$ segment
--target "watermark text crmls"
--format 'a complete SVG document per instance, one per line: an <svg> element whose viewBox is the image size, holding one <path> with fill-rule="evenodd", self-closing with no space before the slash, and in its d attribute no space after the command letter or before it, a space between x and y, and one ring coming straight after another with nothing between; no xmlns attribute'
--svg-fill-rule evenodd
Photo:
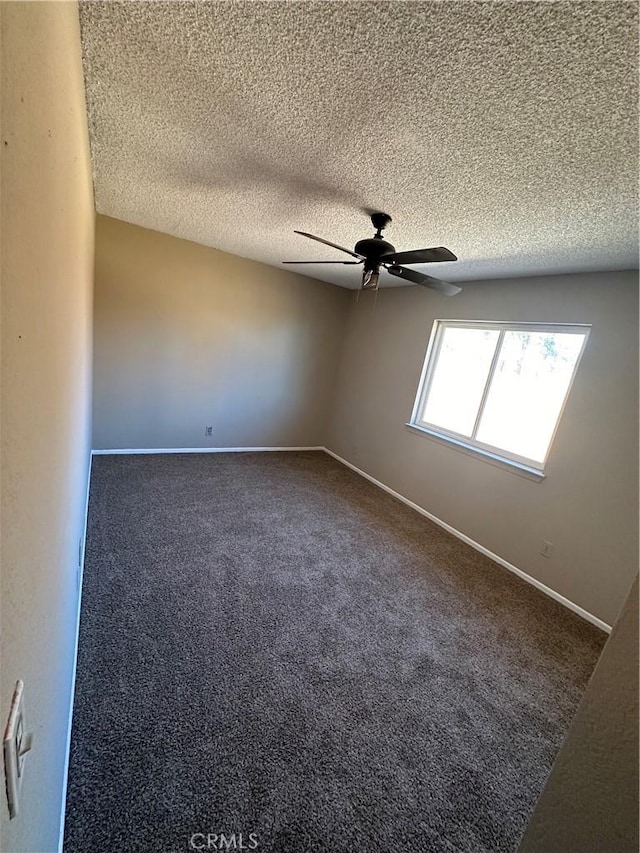
<svg viewBox="0 0 640 853"><path fill-rule="evenodd" d="M259 849L259 841L258 836L255 832L245 833L215 833L209 832L205 833L197 832L192 834L189 840L189 847L191 850L208 851L252 851Z"/></svg>

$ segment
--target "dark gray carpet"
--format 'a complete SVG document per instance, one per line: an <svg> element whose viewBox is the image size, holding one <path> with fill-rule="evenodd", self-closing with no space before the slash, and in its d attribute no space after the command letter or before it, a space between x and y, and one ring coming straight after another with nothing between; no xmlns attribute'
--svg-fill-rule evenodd
<svg viewBox="0 0 640 853"><path fill-rule="evenodd" d="M209 840L209 849L238 849L257 837L257 850L284 853L359 851L514 851L605 640L600 632L321 452L95 457L93 469L65 837L65 851L187 851Z"/></svg>

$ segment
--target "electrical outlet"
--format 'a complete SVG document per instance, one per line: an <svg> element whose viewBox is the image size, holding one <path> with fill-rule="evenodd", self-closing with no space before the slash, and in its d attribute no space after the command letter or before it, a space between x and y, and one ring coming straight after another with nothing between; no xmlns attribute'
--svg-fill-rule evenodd
<svg viewBox="0 0 640 853"><path fill-rule="evenodd" d="M554 547L553 543L545 540L542 545L540 552L541 555L549 559L552 555Z"/></svg>
<svg viewBox="0 0 640 853"><path fill-rule="evenodd" d="M17 816L19 809L19 800L24 774L24 766L26 753L32 748L32 734L25 731L24 696L24 683L18 679L13 694L9 716L3 739L3 745L7 798L10 818Z"/></svg>
<svg viewBox="0 0 640 853"><path fill-rule="evenodd" d="M205 429L205 436L211 437L213 428L212 426L206 426Z"/></svg>

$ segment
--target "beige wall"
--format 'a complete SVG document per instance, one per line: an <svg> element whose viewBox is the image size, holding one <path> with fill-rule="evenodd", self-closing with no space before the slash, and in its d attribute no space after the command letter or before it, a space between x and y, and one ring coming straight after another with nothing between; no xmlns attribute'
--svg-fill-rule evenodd
<svg viewBox="0 0 640 853"><path fill-rule="evenodd" d="M556 759L549 778L521 844L520 853L563 853L567 851L621 853L637 853L639 847L638 812L638 583L637 577L628 599L601 656L566 739Z"/></svg>
<svg viewBox="0 0 640 853"><path fill-rule="evenodd" d="M334 286L105 217L97 217L96 248L94 414L94 448L150 448L250 446L313 446L323 443L327 415L334 389L336 368L349 293ZM205 426L213 425L213 437L205 437Z"/></svg>
<svg viewBox="0 0 640 853"><path fill-rule="evenodd" d="M348 291L105 217L98 217L96 247L94 409L94 448L142 448L324 445L608 624L612 624L637 565L637 451L638 293L636 273L592 274L468 283L460 296L449 299L416 287L382 290L376 300L368 293L357 302ZM403 425L409 418L433 320L447 318L590 323L593 329L548 461L546 480L536 483L412 432ZM555 543L551 560L539 555L543 539ZM213 437L205 437L205 426L214 425Z"/></svg>
<svg viewBox="0 0 640 853"><path fill-rule="evenodd" d="M352 305L343 354L336 408L327 445L341 456L605 622L612 625L638 566L638 273L623 272L466 283L462 294L449 299L418 287L382 290L374 311L366 298ZM548 460L547 478L541 483L528 480L405 428L410 417L432 324L436 318L592 323L592 331ZM543 540L555 543L551 560L538 554Z"/></svg>
<svg viewBox="0 0 640 853"><path fill-rule="evenodd" d="M91 301L94 216L77 12L75 3L1 3L2 53L2 207L2 389L1 552L2 562L1 715L3 728L15 680L24 679L27 723L34 734L33 749L26 760L20 815L9 822L3 783L0 810L1 850L6 851L56 851L58 843L64 779L78 600L78 550L83 527L90 442Z"/></svg>

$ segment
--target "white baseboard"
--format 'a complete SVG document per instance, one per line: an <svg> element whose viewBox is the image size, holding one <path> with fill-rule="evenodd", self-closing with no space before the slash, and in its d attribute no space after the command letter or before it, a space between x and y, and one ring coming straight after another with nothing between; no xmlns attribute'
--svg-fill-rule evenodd
<svg viewBox="0 0 640 853"><path fill-rule="evenodd" d="M427 518L476 550L483 554L572 611L607 633L611 632L611 626L573 602L491 551L477 542L386 485L365 472L327 448L324 448L325 452L347 467Z"/></svg>
<svg viewBox="0 0 640 853"><path fill-rule="evenodd" d="M89 453L84 513L84 519L79 560L77 600L77 607L72 668L72 677L68 723L65 750L65 755L62 796L58 853L62 853L63 849L66 807L66 795L67 791L73 714L75 693L78 651L81 604L88 517L89 497L93 452Z"/></svg>
<svg viewBox="0 0 640 853"><path fill-rule="evenodd" d="M247 446L243 447L212 447L178 448L136 448L96 449L92 450L92 455L140 454L168 454L211 453L262 452L307 451L325 451L324 446L274 446L254 447Z"/></svg>

